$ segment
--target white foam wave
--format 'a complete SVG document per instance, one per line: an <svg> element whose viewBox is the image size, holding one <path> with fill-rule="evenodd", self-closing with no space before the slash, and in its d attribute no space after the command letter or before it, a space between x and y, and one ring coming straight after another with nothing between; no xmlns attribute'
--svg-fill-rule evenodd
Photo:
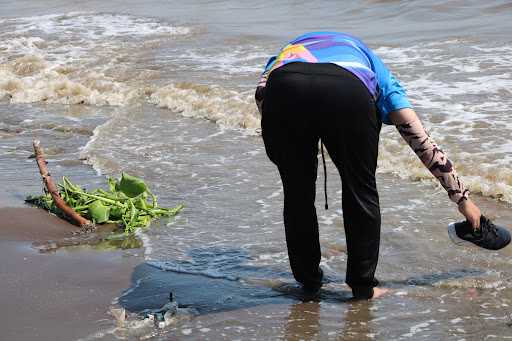
<svg viewBox="0 0 512 341"><path fill-rule="evenodd" d="M188 34L192 31L189 27L172 26L154 19L122 14L99 13L83 12L71 12L64 14L56 14L9 19L0 20L0 24L7 26L10 30L10 32L18 35L23 34L68 35L72 35L93 40L116 36L143 36L159 34L178 35Z"/></svg>
<svg viewBox="0 0 512 341"><path fill-rule="evenodd" d="M86 162L91 165L98 175L101 175L103 172L108 171L112 173L119 173L122 169L120 165L116 161L115 157L108 155L97 155L93 151L97 142L102 134L106 136L112 135L113 128L116 124L116 113L113 117L103 124L98 126L94 129L93 134L87 143L82 149L80 153L80 158L87 160ZM147 255L148 257L151 253L151 248Z"/></svg>
<svg viewBox="0 0 512 341"><path fill-rule="evenodd" d="M261 68L268 55L262 51L260 47L244 45L225 51L217 51L217 49L209 49L203 48L196 50L188 50L184 52L177 51L170 59L191 65L198 70L216 71L219 75L226 74L231 75L238 74L242 75L261 72Z"/></svg>
<svg viewBox="0 0 512 341"><path fill-rule="evenodd" d="M508 287L507 283L502 280L494 278L468 278L460 280L451 280L441 281L433 284L435 287L446 288L461 288L466 289L470 288L485 289L496 289L503 286Z"/></svg>
<svg viewBox="0 0 512 341"><path fill-rule="evenodd" d="M470 189L472 193L477 193L504 201L508 202L512 202L512 170L509 166L510 160L505 159L503 160L495 159L493 155L484 154L480 155L471 154L457 149L457 152L447 152L448 156L453 163L463 182ZM439 187L439 191L444 191L437 181L424 166L405 142L402 142L397 131L394 138L391 134L385 134L381 142L379 149L378 172L391 173L403 178L407 178L420 181L427 181ZM437 139L438 143L443 146L442 139Z"/></svg>
<svg viewBox="0 0 512 341"><path fill-rule="evenodd" d="M150 102L160 107L165 107L181 113L184 117L204 118L216 123L222 127L227 127L231 128L236 127L243 128L256 133L260 126L260 120L252 97L252 93L243 93L235 91L227 90L217 86L209 86L183 82L183 83L172 84L157 90L150 97Z"/></svg>
<svg viewBox="0 0 512 341"><path fill-rule="evenodd" d="M150 260L153 253L153 246L151 240L145 232L140 229L138 229L136 233L137 237L138 237L142 240L144 247L144 259L149 260ZM126 294L127 293L123 294L126 295Z"/></svg>
<svg viewBox="0 0 512 341"><path fill-rule="evenodd" d="M117 106L129 104L146 92L144 84L135 84L137 79L144 78L143 72L137 72L134 64L129 58L140 52L141 41L136 38L144 37L143 44L149 44L146 39L151 38L167 39L165 37L190 34L191 28L174 26L149 18L118 14L73 12L69 13L0 20L0 89L0 99L7 97L11 103L20 103L43 102L65 104L111 105Z"/></svg>
<svg viewBox="0 0 512 341"><path fill-rule="evenodd" d="M381 47L375 50L385 61L406 87L408 94L433 138L448 154L465 184L474 192L512 202L512 172L510 167L512 147L509 141L509 133L512 128L510 117L512 78L510 71L512 67L511 46L494 46L490 44L477 44L458 40L456 41L437 42L407 47ZM436 182L396 132L383 131L380 149L379 164L379 171L393 173L402 177Z"/></svg>
<svg viewBox="0 0 512 341"><path fill-rule="evenodd" d="M69 74L73 70L49 63L45 60L35 55L27 55L7 64L0 65L0 98L7 97L11 103L23 103L42 102L64 104L113 105L125 105L139 96L142 90L131 87L127 84L116 81L101 72L81 72L77 70L75 74Z"/></svg>

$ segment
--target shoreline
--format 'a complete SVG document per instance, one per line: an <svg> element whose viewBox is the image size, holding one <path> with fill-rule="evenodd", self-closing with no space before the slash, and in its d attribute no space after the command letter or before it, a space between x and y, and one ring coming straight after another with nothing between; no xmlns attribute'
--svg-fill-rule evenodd
<svg viewBox="0 0 512 341"><path fill-rule="evenodd" d="M89 246L70 247L53 249L36 248L46 242L70 237L78 228L38 208L26 207L0 207L0 256L3 260L0 266L0 276L2 283L0 287L0 303L3 308L0 313L3 337L9 340L67 340L84 338L102 329L115 326L115 320L108 311L114 303L131 285L131 279L134 268L143 262L143 249L117 250L99 250Z"/></svg>

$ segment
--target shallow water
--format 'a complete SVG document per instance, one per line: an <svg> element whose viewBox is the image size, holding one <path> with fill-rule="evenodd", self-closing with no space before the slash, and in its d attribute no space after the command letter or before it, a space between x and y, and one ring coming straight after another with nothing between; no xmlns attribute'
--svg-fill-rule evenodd
<svg viewBox="0 0 512 341"><path fill-rule="evenodd" d="M461 339L472 340L512 337L511 321L510 250L487 252L453 247L446 235L446 224L461 217L392 127L384 128L381 137L378 180L383 218L381 256L377 276L394 292L376 303L348 303L348 288L343 284L346 258L341 207L341 186L335 169L328 159L329 197L331 210L323 211L322 173L319 169L318 213L322 248L322 265L329 279L318 302L302 303L289 271L281 215L282 191L277 171L266 157L259 133L259 120L253 100L254 85L267 58L288 39L306 30L333 29L354 33L369 43L399 77L433 137L449 155L466 182L487 214L499 223L510 224L512 195L510 127L511 43L509 35L512 9L506 1L424 2L370 1L336 4L327 1L245 4L229 1L203 1L186 4L165 1L135 2L0 2L0 169L4 175L0 204L19 205L26 194L40 191L40 182L31 155L31 139L40 138L47 150L53 175L70 175L73 181L95 187L104 183L103 175L118 175L122 170L145 178L164 206L187 205L176 219L157 222L144 236L147 267L140 277L134 272L135 291L122 303L128 306L138 298L137 288L150 288L162 294L151 302L159 305L169 291L176 290L191 305L200 305L197 315L162 331L149 330L142 333L161 340L173 337L196 339L397 339ZM103 332L90 338L136 337L134 331ZM183 284L213 286L199 299Z"/></svg>

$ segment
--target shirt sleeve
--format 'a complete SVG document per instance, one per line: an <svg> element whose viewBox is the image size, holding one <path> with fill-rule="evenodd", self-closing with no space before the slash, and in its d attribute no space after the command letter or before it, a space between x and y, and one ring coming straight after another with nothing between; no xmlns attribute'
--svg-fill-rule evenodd
<svg viewBox="0 0 512 341"><path fill-rule="evenodd" d="M260 77L260 79L258 83L258 87L265 87L268 79L268 77L272 68L272 67L276 61L277 56L272 56L268 61L263 72Z"/></svg>
<svg viewBox="0 0 512 341"><path fill-rule="evenodd" d="M380 58L369 49L365 50L372 64L377 80L379 87L379 93L377 99L376 104L381 116L383 123L388 124L392 124L389 118L389 113L393 111L405 108L412 108L412 107L409 101L405 90L389 70Z"/></svg>

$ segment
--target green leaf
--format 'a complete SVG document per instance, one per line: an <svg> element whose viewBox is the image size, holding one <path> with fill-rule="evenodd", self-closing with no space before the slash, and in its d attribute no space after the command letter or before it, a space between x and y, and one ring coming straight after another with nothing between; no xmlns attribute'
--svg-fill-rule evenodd
<svg viewBox="0 0 512 341"><path fill-rule="evenodd" d="M77 192L81 192L82 191L80 187L73 184L67 177L63 177L63 187L67 189L68 190Z"/></svg>
<svg viewBox="0 0 512 341"><path fill-rule="evenodd" d="M147 200L145 195L142 196L137 199L134 199L134 203L136 208L145 210L146 208L147 210Z"/></svg>
<svg viewBox="0 0 512 341"><path fill-rule="evenodd" d="M132 200L129 201L130 209L130 219L129 224L134 227L135 227L135 221L138 215L138 210L134 205L132 201Z"/></svg>
<svg viewBox="0 0 512 341"><path fill-rule="evenodd" d="M126 195L131 198L135 197L147 191L147 187L145 183L142 179L129 175L123 172L122 177L119 184L119 189Z"/></svg>
<svg viewBox="0 0 512 341"><path fill-rule="evenodd" d="M116 220L121 219L126 209L127 208L116 206L115 206L111 208L110 213L110 218L114 220Z"/></svg>
<svg viewBox="0 0 512 341"><path fill-rule="evenodd" d="M109 220L109 215L110 207L103 205L103 203L99 200L97 200L90 204L88 210L89 214L91 217L95 222L100 224L105 222Z"/></svg>
<svg viewBox="0 0 512 341"><path fill-rule="evenodd" d="M108 183L110 191L113 193L114 193L118 190L116 188L117 186L117 181L113 178L109 177L108 179Z"/></svg>

